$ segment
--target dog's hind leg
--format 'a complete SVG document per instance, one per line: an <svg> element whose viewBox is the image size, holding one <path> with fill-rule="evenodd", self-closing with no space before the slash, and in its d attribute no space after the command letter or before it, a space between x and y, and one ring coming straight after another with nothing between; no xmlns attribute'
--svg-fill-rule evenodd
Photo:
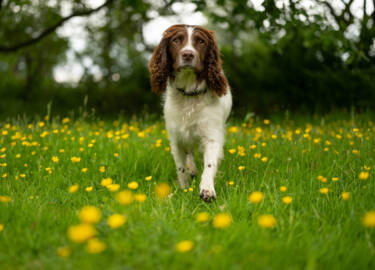
<svg viewBox="0 0 375 270"><path fill-rule="evenodd" d="M187 156L186 165L190 173L191 178L192 177L196 177L197 175L197 169L195 164L193 155L192 153L188 153Z"/></svg>

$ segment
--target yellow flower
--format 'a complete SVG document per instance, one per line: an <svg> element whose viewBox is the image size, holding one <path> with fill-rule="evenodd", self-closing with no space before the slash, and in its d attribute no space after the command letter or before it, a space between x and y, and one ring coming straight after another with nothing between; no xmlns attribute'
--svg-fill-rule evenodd
<svg viewBox="0 0 375 270"><path fill-rule="evenodd" d="M260 160L265 163L266 162L268 161L268 158L266 157L264 157Z"/></svg>
<svg viewBox="0 0 375 270"><path fill-rule="evenodd" d="M120 155L118 153L114 153L114 157L118 157Z"/></svg>
<svg viewBox="0 0 375 270"><path fill-rule="evenodd" d="M208 221L209 217L209 214L206 212L199 212L201 213L197 213L195 216L195 220L198 222L202 223Z"/></svg>
<svg viewBox="0 0 375 270"><path fill-rule="evenodd" d="M13 199L11 197L7 196L0 196L0 202L2 202L6 203L11 201Z"/></svg>
<svg viewBox="0 0 375 270"><path fill-rule="evenodd" d="M232 186L233 184L234 186L234 181L229 181L228 184Z"/></svg>
<svg viewBox="0 0 375 270"><path fill-rule="evenodd" d="M123 205L127 205L131 204L133 200L133 196L130 190L125 190L118 193L117 193L115 197L118 202Z"/></svg>
<svg viewBox="0 0 375 270"><path fill-rule="evenodd" d="M82 167L81 172L86 173L88 169L87 168L83 168Z"/></svg>
<svg viewBox="0 0 375 270"><path fill-rule="evenodd" d="M236 149L230 149L227 151L231 154L234 154L236 151Z"/></svg>
<svg viewBox="0 0 375 270"><path fill-rule="evenodd" d="M71 157L71 161L74 163L79 163L81 160L81 158L79 157Z"/></svg>
<svg viewBox="0 0 375 270"><path fill-rule="evenodd" d="M54 156L53 155L52 160L54 163L58 163L59 162L59 158L56 156Z"/></svg>
<svg viewBox="0 0 375 270"><path fill-rule="evenodd" d="M321 188L320 191L321 194L327 194L329 191L329 189L327 188Z"/></svg>
<svg viewBox="0 0 375 270"><path fill-rule="evenodd" d="M176 250L179 252L184 253L184 252L188 252L193 248L194 244L193 242L189 240L187 240L179 242L176 246Z"/></svg>
<svg viewBox="0 0 375 270"><path fill-rule="evenodd" d="M350 193L348 192L342 192L341 196L343 200L348 200L350 197Z"/></svg>
<svg viewBox="0 0 375 270"><path fill-rule="evenodd" d="M243 171L245 168L245 166L240 166L239 165L238 170Z"/></svg>
<svg viewBox="0 0 375 270"><path fill-rule="evenodd" d="M70 256L71 252L71 248L67 247L61 247L57 249L57 254L61 257L66 257Z"/></svg>
<svg viewBox="0 0 375 270"><path fill-rule="evenodd" d="M270 120L268 119L264 119L264 124L266 125L270 124Z"/></svg>
<svg viewBox="0 0 375 270"><path fill-rule="evenodd" d="M292 201L293 200L292 197L288 196L286 196L282 198L283 203L286 204L290 204Z"/></svg>
<svg viewBox="0 0 375 270"><path fill-rule="evenodd" d="M375 226L375 211L373 210L371 211L370 211L366 213L365 214L362 219L362 221L363 225L367 227L374 228Z"/></svg>
<svg viewBox="0 0 375 270"><path fill-rule="evenodd" d="M360 172L359 176L358 176L360 180L367 180L369 176L369 172L365 172L363 171L361 172Z"/></svg>
<svg viewBox="0 0 375 270"><path fill-rule="evenodd" d="M134 197L136 201L142 203L146 200L147 196L144 194L136 194Z"/></svg>
<svg viewBox="0 0 375 270"><path fill-rule="evenodd" d="M230 226L232 222L232 220L231 216L227 213L221 213L217 215L213 218L213 227L221 229L226 228Z"/></svg>
<svg viewBox="0 0 375 270"><path fill-rule="evenodd" d="M359 154L359 150L355 149L353 149L352 152L354 154Z"/></svg>
<svg viewBox="0 0 375 270"><path fill-rule="evenodd" d="M128 183L128 187L129 189L133 189L133 190L137 189L139 185L138 184L136 181L131 181L133 182Z"/></svg>
<svg viewBox="0 0 375 270"><path fill-rule="evenodd" d="M258 158L256 159L261 158L261 154L259 153L255 153L254 156L254 158Z"/></svg>
<svg viewBox="0 0 375 270"><path fill-rule="evenodd" d="M93 254L100 253L106 249L106 244L95 238L89 240L86 247L86 251Z"/></svg>
<svg viewBox="0 0 375 270"><path fill-rule="evenodd" d="M287 189L287 187L285 186L280 186L279 190L282 192L285 192Z"/></svg>
<svg viewBox="0 0 375 270"><path fill-rule="evenodd" d="M42 121L41 120L38 124L39 127L41 127L45 126L45 123Z"/></svg>
<svg viewBox="0 0 375 270"><path fill-rule="evenodd" d="M106 171L106 170L105 166L100 166L99 171L103 173Z"/></svg>
<svg viewBox="0 0 375 270"><path fill-rule="evenodd" d="M239 131L238 127L234 126L230 127L228 129L229 134L230 133L237 133Z"/></svg>
<svg viewBox="0 0 375 270"><path fill-rule="evenodd" d="M327 181L327 178L320 175L317 177L318 180L324 183L328 182Z"/></svg>
<svg viewBox="0 0 375 270"><path fill-rule="evenodd" d="M250 201L252 203L258 203L263 199L264 195L262 192L256 191L254 192L252 192L248 197L248 201Z"/></svg>
<svg viewBox="0 0 375 270"><path fill-rule="evenodd" d="M88 224L78 224L80 225L70 226L68 230L68 235L69 237L73 242L80 243L86 242L89 238L92 238L95 234L96 236L96 231L94 227L92 225Z"/></svg>
<svg viewBox="0 0 375 270"><path fill-rule="evenodd" d="M66 118L63 118L62 121L63 124L66 124L70 122L70 120L67 116Z"/></svg>
<svg viewBox="0 0 375 270"><path fill-rule="evenodd" d="M262 215L258 217L258 222L259 226L263 227L264 228L274 228L276 226L277 222L275 218L271 215L267 214L266 215Z"/></svg>
<svg viewBox="0 0 375 270"><path fill-rule="evenodd" d="M101 185L105 187L106 187L112 184L112 182L113 182L111 178L103 178L101 182Z"/></svg>
<svg viewBox="0 0 375 270"><path fill-rule="evenodd" d="M191 187L190 187L187 189L191 192L193 192L194 189Z"/></svg>
<svg viewBox="0 0 375 270"><path fill-rule="evenodd" d="M120 189L120 185L118 184L111 184L107 186L106 186L109 191L114 192L119 190Z"/></svg>
<svg viewBox="0 0 375 270"><path fill-rule="evenodd" d="M0 224L0 232L3 231L4 227L4 225L2 224Z"/></svg>
<svg viewBox="0 0 375 270"><path fill-rule="evenodd" d="M91 206L84 206L80 211L78 215L82 223L84 223L95 224L99 222L101 218L101 212L97 207Z"/></svg>
<svg viewBox="0 0 375 270"><path fill-rule="evenodd" d="M364 165L364 169L368 171L372 168L371 167Z"/></svg>
<svg viewBox="0 0 375 270"><path fill-rule="evenodd" d="M79 185L77 184L73 184L75 185L70 186L68 190L70 192L68 193L73 193L77 191L78 191L79 187Z"/></svg>
<svg viewBox="0 0 375 270"><path fill-rule="evenodd" d="M147 181L150 181L152 178L152 176L149 176L145 177L146 182Z"/></svg>
<svg viewBox="0 0 375 270"><path fill-rule="evenodd" d="M85 189L87 192L91 192L93 189L93 188L91 185L90 187L86 187Z"/></svg>
<svg viewBox="0 0 375 270"><path fill-rule="evenodd" d="M250 145L250 149L255 149L257 146L253 144L254 145Z"/></svg>
<svg viewBox="0 0 375 270"><path fill-rule="evenodd" d="M157 198L161 199L165 199L169 195L171 190L170 186L166 183L159 183L155 188L155 194Z"/></svg>
<svg viewBox="0 0 375 270"><path fill-rule="evenodd" d="M332 181L338 181L340 179L337 177L332 177Z"/></svg>
<svg viewBox="0 0 375 270"><path fill-rule="evenodd" d="M108 218L107 222L110 227L114 229L120 227L126 223L127 219L124 215L119 214L115 214L108 217Z"/></svg>

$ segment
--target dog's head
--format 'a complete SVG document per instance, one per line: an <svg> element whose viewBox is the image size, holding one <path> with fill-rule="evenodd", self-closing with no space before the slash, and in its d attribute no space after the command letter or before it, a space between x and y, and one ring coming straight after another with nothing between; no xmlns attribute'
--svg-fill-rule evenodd
<svg viewBox="0 0 375 270"><path fill-rule="evenodd" d="M226 94L227 85L227 81L222 71L222 66L218 48L215 37L213 32L200 26L179 24L169 27L164 33L162 39L154 51L149 65L149 69L151 76L151 87L153 91L160 94L166 90L166 84L169 77L173 78L175 73L185 68L190 68L194 70L199 80L205 80L209 89L214 91L220 96Z"/></svg>

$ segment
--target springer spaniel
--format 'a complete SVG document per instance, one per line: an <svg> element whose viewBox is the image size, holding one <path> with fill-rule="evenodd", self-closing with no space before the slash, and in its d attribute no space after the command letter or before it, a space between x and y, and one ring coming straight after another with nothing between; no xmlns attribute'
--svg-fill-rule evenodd
<svg viewBox="0 0 375 270"><path fill-rule="evenodd" d="M232 102L231 91L223 71L218 48L213 32L200 26L179 24L170 27L165 31L159 45L154 50L149 66L151 77L151 85L152 91L160 94L166 91L164 105L164 115L172 152L177 171L178 181L181 188L186 188L189 184L189 175L194 176L198 173L193 158L193 151L197 146L204 152L204 169L200 184L200 196L204 201L209 202L216 199L216 193L214 187L214 180L220 161L223 157L223 146L225 139L225 123L230 113Z"/></svg>

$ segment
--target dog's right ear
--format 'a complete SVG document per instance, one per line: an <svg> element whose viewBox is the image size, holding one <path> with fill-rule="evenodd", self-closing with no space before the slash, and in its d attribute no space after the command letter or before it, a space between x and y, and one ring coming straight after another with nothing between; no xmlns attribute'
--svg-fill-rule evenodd
<svg viewBox="0 0 375 270"><path fill-rule="evenodd" d="M152 92L159 94L163 93L166 89L167 79L171 74L172 70L172 63L168 54L168 50L169 38L164 37L159 44L154 50L152 57L149 64L150 79Z"/></svg>

